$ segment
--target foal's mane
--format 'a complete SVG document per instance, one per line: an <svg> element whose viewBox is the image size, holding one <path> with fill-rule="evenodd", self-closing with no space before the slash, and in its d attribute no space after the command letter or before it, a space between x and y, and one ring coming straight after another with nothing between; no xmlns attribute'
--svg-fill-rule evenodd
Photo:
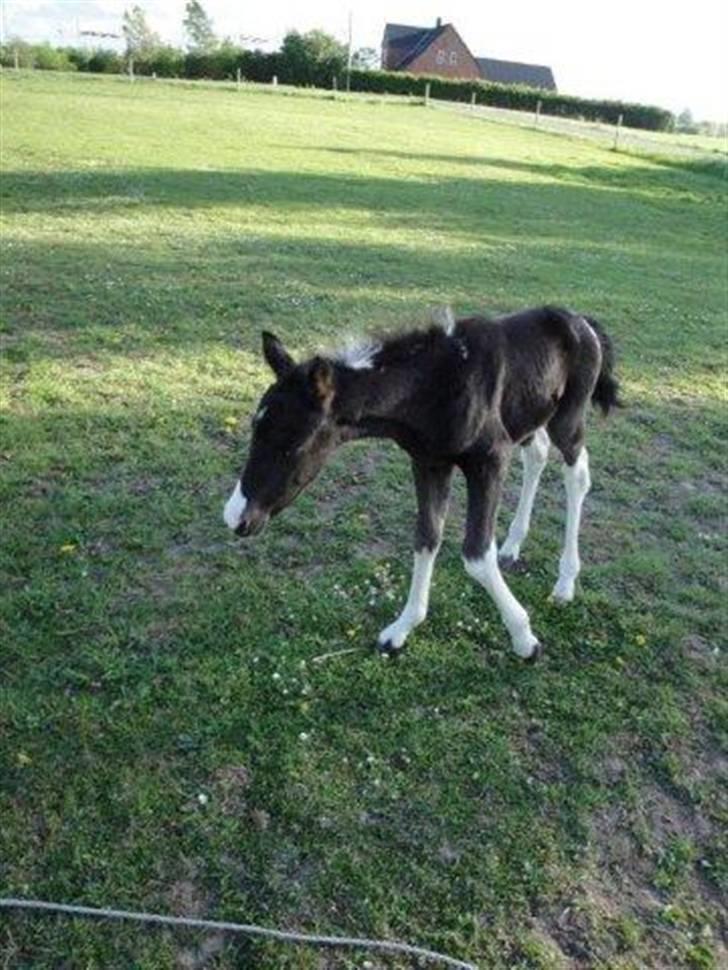
<svg viewBox="0 0 728 970"><path fill-rule="evenodd" d="M384 333L376 332L358 337L350 337L342 346L323 355L335 362L351 369L362 370L383 366L402 364L423 353L433 352L444 346L447 339L454 331L455 322L451 316L446 320L425 325L414 326Z"/></svg>

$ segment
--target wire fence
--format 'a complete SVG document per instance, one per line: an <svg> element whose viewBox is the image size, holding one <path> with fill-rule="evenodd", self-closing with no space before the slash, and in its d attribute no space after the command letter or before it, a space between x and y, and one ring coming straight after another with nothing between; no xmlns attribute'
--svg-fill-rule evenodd
<svg viewBox="0 0 728 970"><path fill-rule="evenodd" d="M609 147L699 161L705 159L728 160L728 139L655 132L615 125L548 115L538 112L518 111L482 105L429 99L429 105L434 108L498 123L503 123L588 140Z"/></svg>

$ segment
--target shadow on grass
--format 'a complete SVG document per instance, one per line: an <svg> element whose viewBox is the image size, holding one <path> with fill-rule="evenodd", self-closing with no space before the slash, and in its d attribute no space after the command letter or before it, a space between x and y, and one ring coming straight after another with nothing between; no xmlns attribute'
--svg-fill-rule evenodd
<svg viewBox="0 0 728 970"><path fill-rule="evenodd" d="M687 182L671 172L660 177L648 166L624 168L590 166L583 168L491 158L410 154L373 149L361 150L331 148L323 151L354 158L383 157L455 163L539 176L539 181L498 180L484 171L480 177L431 177L409 178L362 175L354 169L350 173L324 174L300 171L241 170L146 169L46 172L6 172L0 175L0 198L4 212L35 212L58 216L81 212L91 213L150 207L173 207L183 209L224 206L233 209L254 206L273 206L295 212L301 209L360 209L389 216L394 224L409 214L430 228L432 223L463 231L483 229L482 219L490 213L508 211L518 221L535 213L552 218L559 211L571 213L575 238L591 238L601 227L618 240L631 226L617 223L619 213L640 204L642 192L668 190L684 195L687 190L714 202L716 196L713 184L698 179ZM603 192L606 187L624 191ZM660 200L669 207L669 199Z"/></svg>
<svg viewBox="0 0 728 970"><path fill-rule="evenodd" d="M372 148L347 148L335 146L313 146L306 148L296 145L282 145L278 147L299 151L307 151L315 154L326 153L359 159L391 159L414 163L431 163L480 168L484 171L492 168L538 176L540 182L545 178L572 183L585 183L593 187L626 191L638 197L674 195L682 197L689 192L715 199L717 186L713 183L686 178L686 172L696 176L725 177L726 158L683 159L645 153L626 156L634 160L632 165L564 165L540 161L528 162L494 156L485 151L479 155L433 153Z"/></svg>
<svg viewBox="0 0 728 970"><path fill-rule="evenodd" d="M50 242L16 240L8 250L2 299L6 332L19 339L54 333L44 349L37 345L32 353L79 353L79 346L64 347L64 331L104 346L113 333L119 350L145 351L160 345L196 344L239 336L245 348L257 347L259 329L274 326L290 339L310 344L354 326L377 326L401 316L402 304L422 310L429 304L454 301L458 310L506 310L518 305L553 302L596 314L618 294L620 303L631 308L630 321L605 319L605 324L653 366L682 354L687 362L715 354L722 339L717 319L696 295L693 318L684 314L677 328L659 304L680 299L693 278L718 279L721 253L705 241L720 234L719 216L697 220L685 206L662 205L587 185L505 182L482 177L414 180L284 172L213 172L137 169L122 172L3 173L0 184L6 216L34 213L44 218L43 231L61 230ZM79 228L69 235L65 222L91 215L91 233L104 233L100 217L116 212L124 215L113 240L78 241ZM214 209L214 237L192 243L189 215ZM642 314L661 316L650 328L643 325ZM23 347L10 350L22 363Z"/></svg>
<svg viewBox="0 0 728 970"><path fill-rule="evenodd" d="M42 232L62 231L49 242L16 240L7 251L3 299L6 319L24 326L114 324L131 316L150 327L194 314L200 334L239 313L290 318L315 306L321 328L338 325L327 316L326 300L365 308L409 292L420 306L443 296L506 309L504 294L517 291L521 305L531 302L571 302L579 309L592 311L617 291L624 303L645 304L645 279L656 281L654 292L697 277L716 278L720 271L719 253L706 242L723 231L715 206L698 220L685 201L643 199L632 191L603 191L612 181L654 179L651 171L553 168L555 182L505 181L487 177L410 179L298 172L132 169L119 171L7 172L0 175L0 196L6 218L29 213L43 218ZM201 230L187 218L210 208L213 237L193 243L191 234ZM530 174L551 171L541 165L491 158L486 164ZM105 239L101 216L110 218L112 240ZM400 155L373 149L368 155ZM591 306L583 306L584 293L588 291Z"/></svg>

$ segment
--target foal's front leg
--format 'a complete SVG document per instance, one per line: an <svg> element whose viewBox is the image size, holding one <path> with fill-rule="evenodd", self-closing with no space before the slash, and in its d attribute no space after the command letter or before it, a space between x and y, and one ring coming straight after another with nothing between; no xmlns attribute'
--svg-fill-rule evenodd
<svg viewBox="0 0 728 970"><path fill-rule="evenodd" d="M535 659L541 652L540 644L531 630L528 614L511 592L500 572L495 537L495 519L508 455L506 451L496 449L487 454L474 457L463 467L467 482L468 502L466 533L463 549L465 570L483 586L491 596L510 635L514 652L522 658Z"/></svg>
<svg viewBox="0 0 728 970"><path fill-rule="evenodd" d="M384 653L391 653L401 649L412 629L424 620L427 614L431 581L434 564L441 541L447 509L452 469L449 465L432 467L413 461L413 471L417 495L418 512L415 536L414 564L409 594L405 607L399 617L379 634L378 641L379 649Z"/></svg>

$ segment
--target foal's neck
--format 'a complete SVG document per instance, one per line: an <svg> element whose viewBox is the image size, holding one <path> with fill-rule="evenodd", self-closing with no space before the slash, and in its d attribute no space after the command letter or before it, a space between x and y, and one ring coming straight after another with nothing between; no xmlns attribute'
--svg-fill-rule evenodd
<svg viewBox="0 0 728 970"><path fill-rule="evenodd" d="M337 393L334 406L334 415L338 423L354 437L376 437L393 438L403 444L409 435L415 431L410 404L420 379L414 370L407 368L390 368L356 369L342 368L339 372L337 382Z"/></svg>

